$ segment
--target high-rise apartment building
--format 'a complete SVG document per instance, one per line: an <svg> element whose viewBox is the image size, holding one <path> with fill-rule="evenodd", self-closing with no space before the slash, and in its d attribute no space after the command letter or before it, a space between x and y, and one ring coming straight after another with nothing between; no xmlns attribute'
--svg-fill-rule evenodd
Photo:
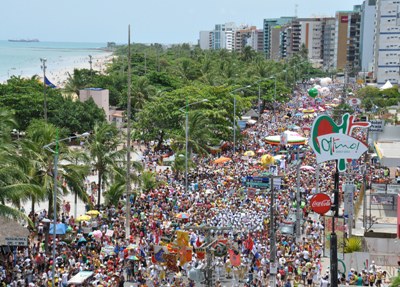
<svg viewBox="0 0 400 287"><path fill-rule="evenodd" d="M377 0L376 5L375 31L374 44L374 76L376 79L378 86L384 85L388 80L393 84L400 84L400 0Z"/></svg>
<svg viewBox="0 0 400 287"><path fill-rule="evenodd" d="M237 29L236 30L234 36L234 50L237 51L242 51L244 47L248 46L252 47L253 50L260 52L262 52L263 46L262 48L263 38L263 31L259 29L256 28L256 26L245 26L243 25Z"/></svg>
<svg viewBox="0 0 400 287"><path fill-rule="evenodd" d="M327 71L331 71L334 67L334 60L335 42L335 38L336 34L335 33L336 19L334 18L324 18L323 22L322 23L322 39L321 37L322 44L322 48L321 46L322 51L323 69Z"/></svg>
<svg viewBox="0 0 400 287"><path fill-rule="evenodd" d="M361 24L361 5L355 5L353 11L340 11L336 12L335 21L335 42L334 47L333 68L343 72L353 74L361 69L360 64L360 44L361 34L360 30Z"/></svg>
<svg viewBox="0 0 400 287"><path fill-rule="evenodd" d="M373 67L374 57L373 59L374 36L375 22L371 19L375 19L376 0L365 0L361 6L361 25L360 30L361 34L360 41L360 61L361 71L368 72L372 71Z"/></svg>
<svg viewBox="0 0 400 287"><path fill-rule="evenodd" d="M242 51L243 47L250 46L256 51L263 52L263 45L264 41L263 36L263 30L258 29L254 26L242 25L237 27L235 23L231 22L230 23L220 24L216 24L214 30L210 31L200 31L199 38L199 45L201 49L207 50L211 49L216 50L221 49L225 49L229 51Z"/></svg>
<svg viewBox="0 0 400 287"><path fill-rule="evenodd" d="M264 35L264 53L266 57L267 58L271 58L272 53L275 57L279 52L280 51L276 52L276 46L277 46L275 41L280 39L278 31L276 30L280 30L282 25L283 26L291 22L295 17L280 17L282 18L264 19L263 25ZM276 36L277 34L278 33L278 37Z"/></svg>

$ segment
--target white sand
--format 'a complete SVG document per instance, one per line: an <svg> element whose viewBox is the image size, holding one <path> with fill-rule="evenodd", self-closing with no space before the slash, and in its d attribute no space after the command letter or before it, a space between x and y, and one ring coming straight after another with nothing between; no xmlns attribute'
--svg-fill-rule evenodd
<svg viewBox="0 0 400 287"><path fill-rule="evenodd" d="M52 71L52 72L46 74L46 76L49 80L51 82L58 87L63 88L65 85L69 77L69 73L72 77L74 69L89 69L89 66L87 58L80 58L78 61L74 61L72 65L68 65ZM105 73L107 66L112 60L114 57L111 52L106 52L106 53L92 56L92 69L101 73ZM40 78L43 80L43 77Z"/></svg>

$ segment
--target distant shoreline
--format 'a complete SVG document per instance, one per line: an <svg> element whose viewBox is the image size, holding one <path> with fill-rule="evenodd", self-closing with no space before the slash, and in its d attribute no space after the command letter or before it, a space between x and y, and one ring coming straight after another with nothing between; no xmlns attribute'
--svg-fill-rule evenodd
<svg viewBox="0 0 400 287"><path fill-rule="evenodd" d="M46 76L49 81L59 88L64 88L66 83L68 79L68 74L73 74L74 69L89 69L90 67L86 57L82 56L76 56L78 57L73 57L69 60L73 59L73 61L65 65L57 64L55 68L51 69L49 67L49 62L47 65ZM111 63L113 58L115 57L113 53L105 48L93 48L87 50L92 50L101 51L101 53L92 56L92 68L93 70L104 74L108 64ZM35 75L38 75L41 81L43 81L43 74L41 70L41 73L28 73L21 76L23 78L30 78ZM10 77L1 82L5 83L13 76L20 76L18 75L10 75Z"/></svg>

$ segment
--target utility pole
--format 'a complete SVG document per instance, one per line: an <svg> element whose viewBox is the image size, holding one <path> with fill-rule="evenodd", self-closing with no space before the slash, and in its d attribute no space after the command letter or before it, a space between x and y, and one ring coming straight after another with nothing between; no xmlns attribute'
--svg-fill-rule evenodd
<svg viewBox="0 0 400 287"><path fill-rule="evenodd" d="M47 69L46 63L47 59L45 58L40 58L40 60L42 63L41 67L43 71L43 86L44 104L44 119L47 123L47 107L46 90L46 67Z"/></svg>
<svg viewBox="0 0 400 287"><path fill-rule="evenodd" d="M208 287L212 287L214 286L213 277L213 268L212 264L213 258L213 254L214 248L213 250L212 245L218 240L216 239L211 239L211 231L225 231L234 229L231 227L222 227L210 226L206 225L204 226L185 226L184 229L186 230L190 230L188 229L203 231L205 234L205 246L200 248L205 249L207 262L205 271L206 285Z"/></svg>
<svg viewBox="0 0 400 287"><path fill-rule="evenodd" d="M131 84L131 49L130 42L131 44L130 37L130 25L128 25L128 75L127 80L128 78L127 109L127 160L126 183L126 208L125 213L126 211L125 236L128 240L130 236L130 221L131 207L130 203L131 187L131 140Z"/></svg>
<svg viewBox="0 0 400 287"><path fill-rule="evenodd" d="M333 207L332 226L332 230L330 242L330 256L331 278L331 282L330 287L338 287L338 269L337 240L337 236L335 232L335 218L337 218L339 214L339 179L338 160L336 160L336 171L334 177L334 203Z"/></svg>
<svg viewBox="0 0 400 287"><path fill-rule="evenodd" d="M298 145L297 150L297 160L296 179L296 203L297 201L296 208L296 237L298 241L301 237L301 228L300 213L300 204L301 200L300 195L300 169L301 163L299 155L300 148Z"/></svg>
<svg viewBox="0 0 400 287"><path fill-rule="evenodd" d="M271 196L270 211L270 266L270 285L271 287L275 287L276 285L276 275L277 271L276 256L276 240L275 229L274 208L274 200L275 202L274 193L274 178L281 178L281 175L275 176L272 174L269 176L270 180L270 189L271 193L270 198ZM274 268L271 267L273 266Z"/></svg>

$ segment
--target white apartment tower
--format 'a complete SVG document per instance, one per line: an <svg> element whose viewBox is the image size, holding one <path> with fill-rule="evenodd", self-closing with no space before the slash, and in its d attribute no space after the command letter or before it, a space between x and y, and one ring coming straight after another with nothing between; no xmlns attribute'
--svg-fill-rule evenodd
<svg viewBox="0 0 400 287"><path fill-rule="evenodd" d="M388 80L393 84L400 84L400 4L400 0L377 0L376 7L375 26L374 49L374 76L376 79L378 86L383 86Z"/></svg>

